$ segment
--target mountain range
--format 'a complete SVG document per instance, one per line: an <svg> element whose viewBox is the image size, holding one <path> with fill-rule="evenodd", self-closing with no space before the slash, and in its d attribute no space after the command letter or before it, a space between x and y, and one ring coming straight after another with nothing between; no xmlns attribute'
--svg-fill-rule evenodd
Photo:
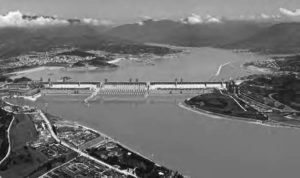
<svg viewBox="0 0 300 178"><path fill-rule="evenodd" d="M268 28L264 29L258 33L248 38L223 46L224 47L232 49L232 48L239 49L249 49L255 52L272 53L278 53L276 54L285 53L299 53L300 51L300 23L279 23L281 24L276 24Z"/></svg>
<svg viewBox="0 0 300 178"><path fill-rule="evenodd" d="M271 24L265 23L248 22L240 21L225 21L221 23L207 23L191 24L183 23L178 21L166 20L156 21L148 20L144 21L142 25L138 24L128 24L119 26L109 30L106 34L124 39L132 40L140 42L146 42L159 43L183 46L201 47L206 46L220 46L242 40L254 35L270 25Z"/></svg>
<svg viewBox="0 0 300 178"><path fill-rule="evenodd" d="M167 44L179 46L198 47L214 47L230 49L248 49L252 51L268 53L296 53L300 52L300 23L270 22L243 21L233 20L211 21L212 23L198 23L192 24L181 21L169 20L146 20L140 23L127 24L116 26L112 26L97 24L95 20L86 20L74 19L62 20L47 16L32 16L16 14L17 19L12 26L0 27L0 57L8 57L32 51L44 51L55 47L68 46L89 49L103 49L117 52L124 51L124 46L128 45L133 47L125 52L131 53L135 46L143 45L149 49L151 48L144 43L154 43ZM34 26L30 25L31 23L40 25ZM50 23L53 21L58 23ZM47 25L47 21L51 25Z"/></svg>

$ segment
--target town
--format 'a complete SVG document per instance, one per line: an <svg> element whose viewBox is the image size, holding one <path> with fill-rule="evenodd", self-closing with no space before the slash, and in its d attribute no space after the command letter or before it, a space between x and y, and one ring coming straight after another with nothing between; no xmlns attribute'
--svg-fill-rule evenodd
<svg viewBox="0 0 300 178"><path fill-rule="evenodd" d="M148 61L151 65L151 60L159 59L164 58L173 58L178 56L182 51L178 50L174 50L166 53L160 53L156 54L151 51L147 52L147 49L141 51L136 54L119 53L115 53L99 50L88 50L86 51L75 48L54 48L49 51L43 52L30 52L30 53L12 57L5 59L0 59L0 68L1 70L0 75L3 73L11 73L16 72L27 69L30 69L43 66L52 67L67 67L71 68L82 67L81 62L88 62L93 60L99 62L97 63L93 62L91 66L101 67L110 66L114 66L113 64L122 60Z"/></svg>
<svg viewBox="0 0 300 178"><path fill-rule="evenodd" d="M121 143L97 131L74 123L68 122L54 116L52 116L36 108L27 106L17 106L7 102L1 101L1 110L3 116L12 115L14 119L6 121L12 123L12 127L6 128L9 136L13 132L19 133L12 138L8 137L8 141L2 143L10 148L6 150L7 156L1 158L1 164L0 171L3 176L19 176L32 177L41 177L48 178L81 176L90 177L150 177L179 178L184 177L177 172L156 164L149 159L129 149ZM16 172L19 166L27 167L23 172ZM32 165L27 163L32 161ZM18 127L22 124L22 128ZM13 144L10 143L12 139Z"/></svg>

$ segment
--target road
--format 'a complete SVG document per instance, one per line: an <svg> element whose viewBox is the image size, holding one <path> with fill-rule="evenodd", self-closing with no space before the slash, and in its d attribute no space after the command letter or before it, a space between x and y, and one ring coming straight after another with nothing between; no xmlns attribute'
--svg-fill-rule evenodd
<svg viewBox="0 0 300 178"><path fill-rule="evenodd" d="M39 111L40 115L44 121L45 121L50 132L52 136L57 142L66 147L72 150L77 153L81 156L85 157L86 158L94 161L116 171L123 174L128 175L135 177L137 176L135 175L125 171L120 170L110 165L95 158L87 154L76 148L72 147L65 142L59 139L55 133L54 132L51 124L47 117L44 114L40 109Z"/></svg>
<svg viewBox="0 0 300 178"><path fill-rule="evenodd" d="M239 107L245 111L247 111L235 98L230 95L226 94L224 94L220 89L219 91L222 95L227 96L233 99L236 103L237 105L238 103Z"/></svg>
<svg viewBox="0 0 300 178"><path fill-rule="evenodd" d="M11 152L11 146L10 131L12 126L15 119L14 115L13 118L11 121L9 126L7 130L8 144L9 145L8 150L5 157L0 161L0 165L8 158Z"/></svg>

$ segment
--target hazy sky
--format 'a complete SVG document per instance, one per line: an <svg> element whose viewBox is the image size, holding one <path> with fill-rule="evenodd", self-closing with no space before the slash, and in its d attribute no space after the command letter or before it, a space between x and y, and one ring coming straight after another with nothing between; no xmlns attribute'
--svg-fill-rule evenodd
<svg viewBox="0 0 300 178"><path fill-rule="evenodd" d="M194 13L201 15L209 14L218 16L233 17L237 17L242 15L246 16L255 15L263 13L268 14L279 14L279 8L287 8L293 10L300 9L300 0L0 0L0 13L2 14L14 10L19 10L26 13L30 13L48 15L56 15L67 18L75 17L79 18L86 17L116 20L120 21L135 20L142 16L150 16L154 18L176 18L188 15Z"/></svg>

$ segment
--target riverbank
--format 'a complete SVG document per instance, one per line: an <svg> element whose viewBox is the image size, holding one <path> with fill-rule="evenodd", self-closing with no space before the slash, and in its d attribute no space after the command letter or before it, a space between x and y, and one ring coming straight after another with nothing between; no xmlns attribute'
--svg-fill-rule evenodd
<svg viewBox="0 0 300 178"><path fill-rule="evenodd" d="M173 178L184 178L180 174L175 171L159 165L150 159L144 156L140 153L130 148L118 141L99 131L83 125L78 123L73 122L75 127L80 127L84 130L90 131L99 134L100 137L107 138L105 143L100 142L95 145L91 145L90 147L96 148L100 146L111 147L110 143L114 143L118 148L123 149L122 153L125 154L124 157L125 160L121 159L122 166L128 167L135 166L132 168L136 169L146 171L137 173L130 171L127 169L122 169L112 164L108 161L95 157L90 154L84 149L82 150L75 146L73 146L61 139L59 135L57 135L57 131L55 128L55 123L59 121L57 120L54 115L52 120L51 115L45 115L42 111L37 109L36 112L37 116L42 118L46 124L46 127L42 127L48 130L54 140L60 145L70 149L82 156L97 163L105 166L111 169L120 173L134 177L142 173L142 175L147 175L148 173L152 175L160 175L164 173L169 176ZM52 169L55 170L65 165L63 164L56 167ZM143 163L147 163L147 169L144 170ZM68 122L72 123L72 122L64 120L65 119L60 118L62 122ZM132 165L131 161L137 162L137 165ZM46 172L47 174L53 171L51 170ZM83 138L78 137L79 140ZM128 156L127 153L131 153ZM108 156L112 154L109 153ZM76 132L73 134L76 135ZM72 124L68 124L69 126ZM112 151L107 150L110 152Z"/></svg>
<svg viewBox="0 0 300 178"><path fill-rule="evenodd" d="M13 75L15 76L22 75L26 74L25 75L30 73L46 70L56 70L61 69L66 67L56 66L39 66L41 67L30 68L32 69L27 69L23 70L10 73L6 74L9 75Z"/></svg>
<svg viewBox="0 0 300 178"><path fill-rule="evenodd" d="M265 122L258 120L256 120L245 118L231 116L214 113L204 110L198 108L194 108L189 106L183 102L182 102L177 105L181 108L195 113L201 115L214 119L225 120L229 120L235 122L241 122L246 123L263 126L267 127L278 128L296 129L300 129L300 127L295 126L290 124L282 123L284 122L269 121L265 121Z"/></svg>
<svg viewBox="0 0 300 178"><path fill-rule="evenodd" d="M196 108L223 115L231 117L250 118L248 119L266 121L268 118L250 106L245 103L234 96L230 95L232 94L227 94L219 90L220 91L215 91L211 93L202 94L189 99L190 100L184 100L186 104Z"/></svg>
<svg viewBox="0 0 300 178"><path fill-rule="evenodd" d="M241 121L249 123L263 123L263 122L259 120L255 120L247 118L237 117L225 115L217 113L215 113L201 109L193 107L190 106L183 102L182 102L178 104L178 106L184 109L201 115L209 117L214 119L227 120L237 121Z"/></svg>
<svg viewBox="0 0 300 178"><path fill-rule="evenodd" d="M106 147L106 143L108 147L111 147L111 143L113 143L120 147L120 149L124 149L126 153L127 156L124 157L125 161L121 159L122 161L121 167L125 166L131 167L132 165L132 161L134 161L136 165L132 168L137 169L140 171L144 169L150 172L152 176L158 170L157 174L161 176L161 171L166 172L173 178L183 178L185 177L176 172L166 168L157 164L152 160L144 156L138 152L130 148L118 141L101 132L91 128L78 123L79 122L73 122L73 128L74 127L80 127L84 129L82 130L89 130L100 135L98 136L104 138L104 141L101 141L92 145L87 148L89 149L77 150L78 154L80 152L79 151L87 157L93 160L98 160L98 162L103 162L102 164L109 166L111 166L109 159L98 158L98 157L90 153L88 150L93 149L97 149L100 147ZM136 173L132 172L127 169L121 169L117 167L116 169L121 172L127 175L136 176L142 172ZM52 121L46 118L45 114L43 119L47 120L47 121L48 126L51 122L55 127L55 121ZM146 161L149 165L150 162L155 167L151 167L150 166L151 170L148 170L149 169L148 164L146 169L142 165L146 166ZM69 144L65 143L62 140L61 143L66 146L70 147ZM64 121L64 120L61 122L66 122L68 126L72 126L67 122L71 122L69 121ZM131 154L134 154L139 157L130 157ZM109 153L108 157L111 157ZM119 155L122 157L125 155ZM47 114L50 116L52 115ZM57 139L59 140L58 136ZM51 128L50 125L49 128ZM117 151L120 152L120 150ZM113 150L116 151L118 150Z"/></svg>
<svg viewBox="0 0 300 178"><path fill-rule="evenodd" d="M248 66L243 65L243 67L247 70L249 70L253 72L258 72L268 74L272 72L271 70L267 68L263 68L252 65L248 65Z"/></svg>
<svg viewBox="0 0 300 178"><path fill-rule="evenodd" d="M20 97L25 99L28 100L35 102L36 100L42 96L42 94L41 93L37 93L37 94L30 96L20 96Z"/></svg>
<svg viewBox="0 0 300 178"><path fill-rule="evenodd" d="M110 64L115 64L121 61L122 60L124 60L124 58L116 58L116 59L109 61L106 62Z"/></svg>

